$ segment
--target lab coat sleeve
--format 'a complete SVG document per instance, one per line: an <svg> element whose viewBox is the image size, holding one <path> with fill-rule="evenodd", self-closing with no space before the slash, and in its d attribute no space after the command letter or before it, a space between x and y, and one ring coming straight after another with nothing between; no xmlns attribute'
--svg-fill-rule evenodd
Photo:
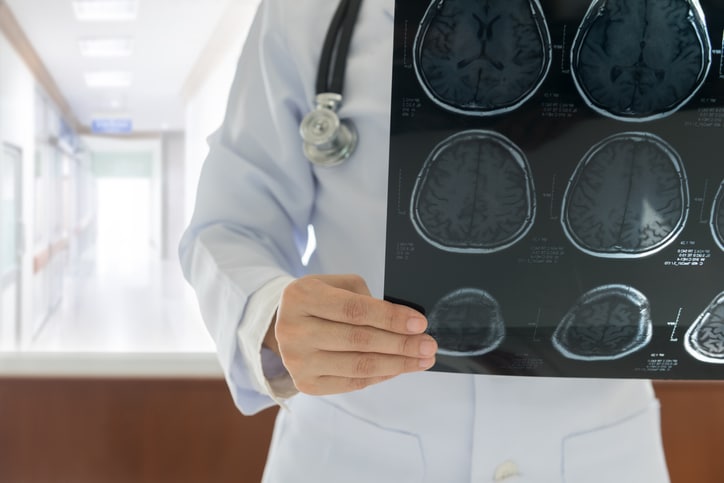
<svg viewBox="0 0 724 483"><path fill-rule="evenodd" d="M299 123L310 102L294 60L289 56L285 34L288 30L281 0L265 0L261 4L241 56L230 94L225 119L221 128L209 138L209 153L201 172L195 208L190 224L182 238L179 251L185 277L195 289L203 319L216 344L218 356L237 407L246 414L252 414L274 404L273 400L254 378L253 373L240 351L237 335L249 298L263 286L280 277L299 277L303 272L301 254L306 246L307 227L313 205L315 183L309 163L303 158L298 130Z"/></svg>

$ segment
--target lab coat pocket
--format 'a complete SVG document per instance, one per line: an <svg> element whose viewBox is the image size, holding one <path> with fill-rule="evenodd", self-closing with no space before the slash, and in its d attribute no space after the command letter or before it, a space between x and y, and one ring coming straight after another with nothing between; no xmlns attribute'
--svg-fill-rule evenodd
<svg viewBox="0 0 724 483"><path fill-rule="evenodd" d="M669 478L665 461L660 433L660 423L659 404L657 400L647 408L624 419L598 428L568 435L563 439L562 483L669 483Z"/></svg>
<svg viewBox="0 0 724 483"><path fill-rule="evenodd" d="M357 416L340 407L321 398L308 398L298 397L290 411L277 426L272 449L265 476L265 483L313 482L318 483L421 483L424 476L424 462L419 437L413 434L381 426L372 421Z"/></svg>

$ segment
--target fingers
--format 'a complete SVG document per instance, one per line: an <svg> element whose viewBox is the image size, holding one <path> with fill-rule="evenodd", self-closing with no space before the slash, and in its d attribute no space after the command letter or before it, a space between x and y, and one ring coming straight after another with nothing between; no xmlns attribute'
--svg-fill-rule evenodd
<svg viewBox="0 0 724 483"><path fill-rule="evenodd" d="M308 319L306 329L308 334L314 334L315 339L314 344L317 350L337 352L371 352L420 358L433 357L437 350L437 343L431 336L424 334L404 335L386 331L372 327L352 325L341 323L330 324L328 320Z"/></svg>
<svg viewBox="0 0 724 483"><path fill-rule="evenodd" d="M426 334L405 336L387 332L374 328L353 326L321 320L306 320L310 343L297 339L297 350L291 348L287 351L283 351L283 361L294 381L296 387L302 392L314 395L332 394L356 390L384 381L401 374L428 370L435 364L436 342ZM299 346L308 348L314 345L314 350L298 350Z"/></svg>
<svg viewBox="0 0 724 483"><path fill-rule="evenodd" d="M371 297L367 286L360 277L345 275L320 275L300 278L284 288L270 337L274 338L283 362L295 385L302 392L317 395L354 391L387 380L400 374L427 370L434 365L437 342L424 332L428 325L425 317L413 309Z"/></svg>
<svg viewBox="0 0 724 483"><path fill-rule="evenodd" d="M334 374L309 377L302 377L295 381L296 388L304 393L311 395L323 395L344 393L363 389L369 386L389 380L401 374L415 372L428 369L434 365L436 359L417 359L366 353L358 354L335 354L329 353L316 359L314 363L308 368L312 371L319 368Z"/></svg>
<svg viewBox="0 0 724 483"><path fill-rule="evenodd" d="M316 377L335 376L346 378L367 379L381 377L390 377L405 373L415 372L428 369L435 363L434 358L418 358L372 353L344 353L320 352L309 363L307 369L310 373L319 375Z"/></svg>
<svg viewBox="0 0 724 483"><path fill-rule="evenodd" d="M355 325L375 327L390 332L401 334L414 334L421 333L427 328L427 323L424 317L418 312L410 308L370 297L364 283L358 278L350 276L337 276L348 277L337 282L348 287L353 287L354 291L329 285L324 279L302 279L289 285L285 290L283 303L296 304L300 306L302 301L308 301L304 306L308 316L313 316L321 319ZM314 304L307 303L310 300L315 300Z"/></svg>
<svg viewBox="0 0 724 483"><path fill-rule="evenodd" d="M387 381L395 376L388 376L365 378L350 378L334 376L323 376L314 380L310 380L297 385L297 389L301 392L311 395L316 396L345 393L360 390L372 385Z"/></svg>

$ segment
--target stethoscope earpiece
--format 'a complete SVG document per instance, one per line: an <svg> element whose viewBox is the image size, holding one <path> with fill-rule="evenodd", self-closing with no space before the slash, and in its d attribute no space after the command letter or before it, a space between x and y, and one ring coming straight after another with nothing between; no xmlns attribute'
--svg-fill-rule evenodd
<svg viewBox="0 0 724 483"><path fill-rule="evenodd" d="M331 167L340 164L350 157L356 146L358 137L356 131L351 123L340 120L337 114L337 110L342 100L342 96L334 93L323 93L316 96L316 108L305 116L300 126L300 133L303 140L303 148L305 156L309 161L318 166Z"/></svg>

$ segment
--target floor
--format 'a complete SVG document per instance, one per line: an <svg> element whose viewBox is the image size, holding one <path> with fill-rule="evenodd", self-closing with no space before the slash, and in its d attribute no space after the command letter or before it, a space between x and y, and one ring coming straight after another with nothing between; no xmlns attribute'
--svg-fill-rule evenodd
<svg viewBox="0 0 724 483"><path fill-rule="evenodd" d="M180 268L175 260L145 259L126 260L124 265L109 269L97 260L84 260L81 265L66 275L63 300L58 308L49 318L26 350L35 352L52 351L79 352L214 352L214 345L201 320L192 294L182 277Z"/></svg>
<svg viewBox="0 0 724 483"><path fill-rule="evenodd" d="M79 260L69 263L64 270L63 296L60 305L46 321L25 350L36 352L54 351L71 352L124 353L213 352L214 346L200 318L194 297L183 277L175 253L171 253L163 260L153 241L161 238L161 234L152 232L152 211L151 182L147 179L98 178L97 183L97 221L95 242L82 253ZM168 245L178 246L176 240Z"/></svg>
<svg viewBox="0 0 724 483"><path fill-rule="evenodd" d="M30 341L18 348L0 351L0 376L23 377L159 378L218 378L223 376L215 352L215 347L199 315L194 296L183 278L177 260L162 260L148 249L144 257L125 260L122 266L111 267L95 256L98 250L89 250L82 260L65 271L62 300Z"/></svg>

